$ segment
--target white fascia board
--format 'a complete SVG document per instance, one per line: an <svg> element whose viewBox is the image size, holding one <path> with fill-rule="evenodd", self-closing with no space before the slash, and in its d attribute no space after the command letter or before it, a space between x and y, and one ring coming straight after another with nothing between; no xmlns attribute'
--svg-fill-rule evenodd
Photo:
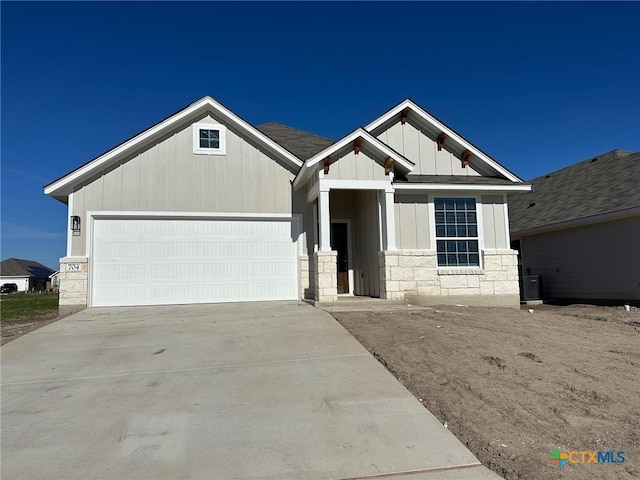
<svg viewBox="0 0 640 480"><path fill-rule="evenodd" d="M512 239L520 239L527 236L550 232L564 229L585 226L610 221L619 220L640 215L640 207L634 207L632 208L585 217L565 221L533 228L531 229L511 232Z"/></svg>
<svg viewBox="0 0 640 480"><path fill-rule="evenodd" d="M448 138L452 139L462 147L469 150L477 157L483 161L506 178L514 182L521 183L523 180L510 172L459 135L443 124L409 99L407 99L386 113L374 120L365 127L366 131L371 131L383 124L408 107L425 121L433 126L442 132L446 133Z"/></svg>
<svg viewBox="0 0 640 480"><path fill-rule="evenodd" d="M315 155L305 161L300 171L293 182L294 189L296 189L308 179L310 169L328 156L340 150L360 137L369 145L376 150L391 158L403 167L409 172L413 170L415 164L396 152L378 139L374 137L367 131L360 127L354 131Z"/></svg>
<svg viewBox="0 0 640 480"><path fill-rule="evenodd" d="M530 192L533 186L524 184L500 185L455 184L433 183L413 183L409 184L395 183L393 185L396 191L432 191L436 190L457 191L476 191L507 192L512 192L516 191L521 192Z"/></svg>
<svg viewBox="0 0 640 480"><path fill-rule="evenodd" d="M228 121L238 127L244 130L255 138L275 151L296 167L302 166L302 161L245 121L210 97L206 96L169 118L120 145L58 180L44 187L44 194L53 195L59 190L72 184L76 181L89 175L95 171L105 167L111 161L142 144L146 141L177 124L200 110L211 108L216 111Z"/></svg>

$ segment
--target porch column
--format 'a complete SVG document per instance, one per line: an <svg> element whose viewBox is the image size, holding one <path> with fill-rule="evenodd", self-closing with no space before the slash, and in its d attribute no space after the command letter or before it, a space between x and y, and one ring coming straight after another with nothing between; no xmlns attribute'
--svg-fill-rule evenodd
<svg viewBox="0 0 640 480"><path fill-rule="evenodd" d="M385 190L385 213L386 235L386 250L393 251L397 249L396 244L395 219L394 196L394 190Z"/></svg>
<svg viewBox="0 0 640 480"><path fill-rule="evenodd" d="M331 251L330 240L330 221L329 198L329 190L320 190L318 197L319 228L319 251Z"/></svg>

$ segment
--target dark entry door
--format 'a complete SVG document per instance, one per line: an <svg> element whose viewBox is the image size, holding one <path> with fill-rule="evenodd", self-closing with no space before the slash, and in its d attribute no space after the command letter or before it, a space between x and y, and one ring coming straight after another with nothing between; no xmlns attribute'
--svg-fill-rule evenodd
<svg viewBox="0 0 640 480"><path fill-rule="evenodd" d="M347 225L346 223L331 223L331 249L337 251L337 294L349 293L348 266L348 248Z"/></svg>

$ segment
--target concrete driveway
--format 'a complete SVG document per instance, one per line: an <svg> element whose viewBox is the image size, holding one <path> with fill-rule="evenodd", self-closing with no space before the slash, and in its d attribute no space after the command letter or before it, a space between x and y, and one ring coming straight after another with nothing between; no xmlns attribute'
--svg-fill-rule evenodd
<svg viewBox="0 0 640 480"><path fill-rule="evenodd" d="M2 346L2 478L99 479L260 479L267 478L316 479L390 478L396 479L500 479L488 470L353 338L325 312L302 303L268 303L91 309L75 314Z"/></svg>

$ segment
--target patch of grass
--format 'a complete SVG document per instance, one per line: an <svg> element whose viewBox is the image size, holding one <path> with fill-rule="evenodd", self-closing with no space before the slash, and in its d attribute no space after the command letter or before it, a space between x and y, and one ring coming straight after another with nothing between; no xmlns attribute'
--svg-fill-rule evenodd
<svg viewBox="0 0 640 480"><path fill-rule="evenodd" d="M57 314L58 310L58 293L34 294L28 294L20 292L17 293L0 296L0 308L1 320L3 324L13 324L24 323L39 317Z"/></svg>

